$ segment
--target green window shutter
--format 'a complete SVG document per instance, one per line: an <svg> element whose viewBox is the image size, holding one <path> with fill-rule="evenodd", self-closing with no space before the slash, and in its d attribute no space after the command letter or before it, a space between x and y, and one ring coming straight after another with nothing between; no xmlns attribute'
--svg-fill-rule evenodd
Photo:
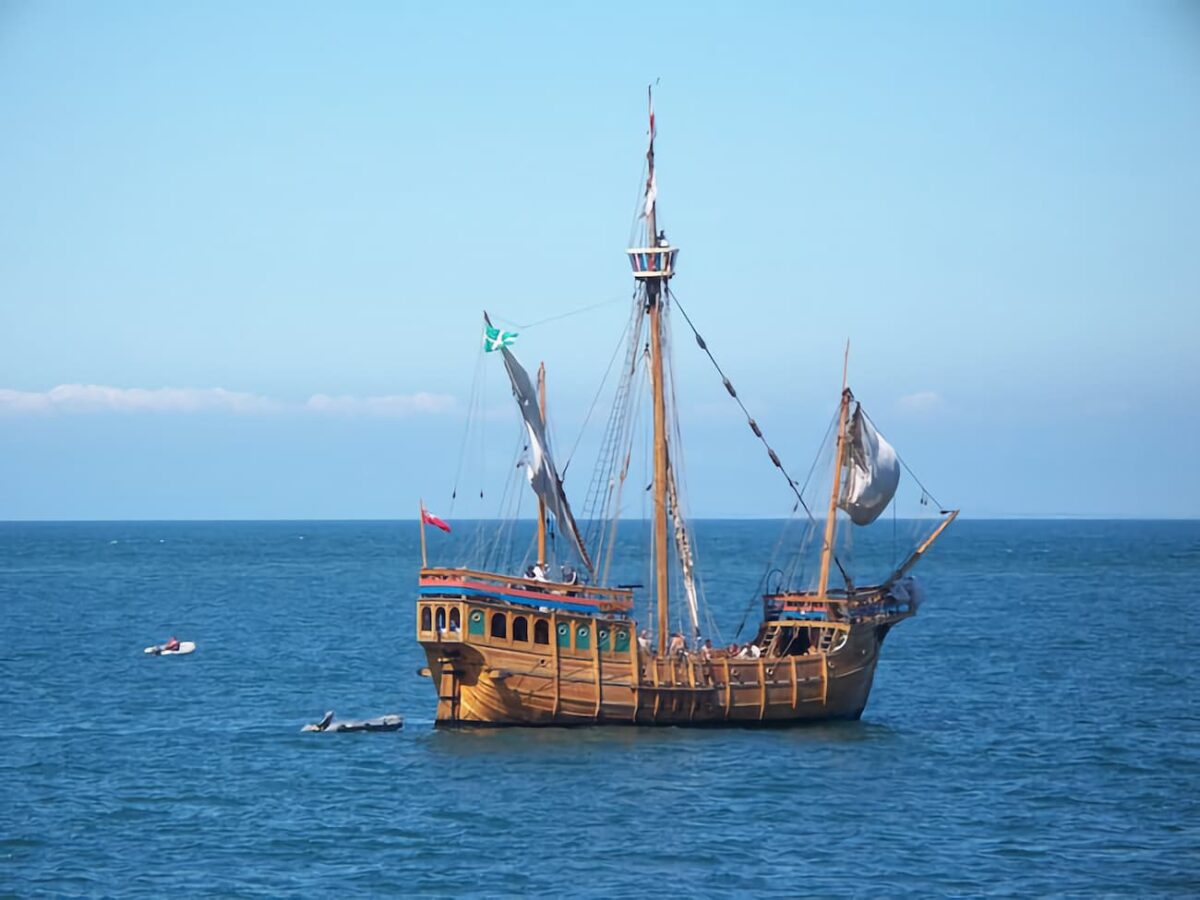
<svg viewBox="0 0 1200 900"><path fill-rule="evenodd" d="M482 610L477 609L470 612L468 619L468 633L471 635L480 636L484 636L484 615Z"/></svg>

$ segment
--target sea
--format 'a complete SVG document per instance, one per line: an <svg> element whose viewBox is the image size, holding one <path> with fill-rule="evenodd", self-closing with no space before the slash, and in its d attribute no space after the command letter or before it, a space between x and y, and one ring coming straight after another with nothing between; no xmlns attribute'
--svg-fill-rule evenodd
<svg viewBox="0 0 1200 900"><path fill-rule="evenodd" d="M434 729L435 693L414 635L414 592L420 556L417 527L412 522L0 523L0 895L152 895L667 896L1197 895L1200 881L1200 521L958 521L952 526L917 568L926 596L919 614L890 633L862 721L767 730L606 727L447 731ZM781 525L762 521L702 521L695 536L709 604L721 639L731 639L761 585L763 548L776 545ZM406 726L395 733L315 734L300 731L329 709L346 718L401 713ZM198 646L190 656L158 659L142 651L173 634ZM430 553L444 556L469 536L429 532Z"/></svg>

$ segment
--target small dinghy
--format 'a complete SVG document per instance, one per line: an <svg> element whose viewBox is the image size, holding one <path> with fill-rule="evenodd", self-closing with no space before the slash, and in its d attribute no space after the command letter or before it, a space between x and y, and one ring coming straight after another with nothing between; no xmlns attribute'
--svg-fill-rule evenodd
<svg viewBox="0 0 1200 900"><path fill-rule="evenodd" d="M195 642L186 641L179 642L177 647L168 650L168 644L160 644L145 648L143 653L159 656L167 656L184 655L189 654L195 651L196 647Z"/></svg>
<svg viewBox="0 0 1200 900"><path fill-rule="evenodd" d="M301 732L358 732L395 731L400 729L403 724L403 719L400 715L390 714L370 719L358 720L334 720L334 711L328 711L318 723L304 725Z"/></svg>

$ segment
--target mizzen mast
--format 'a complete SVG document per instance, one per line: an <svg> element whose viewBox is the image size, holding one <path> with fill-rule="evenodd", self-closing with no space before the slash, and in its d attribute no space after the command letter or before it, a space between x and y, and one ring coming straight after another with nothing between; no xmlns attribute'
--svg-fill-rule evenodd
<svg viewBox="0 0 1200 900"><path fill-rule="evenodd" d="M656 185L654 153L655 123L651 93L649 89L649 145L647 153L648 174L645 190L645 203L642 215L646 220L646 246L627 250L635 278L643 285L645 310L649 319L651 387L653 398L654 454L654 543L657 620L657 642L659 654L665 654L669 630L668 481L667 423L663 350L663 313L667 281L674 275L674 263L677 252L657 230Z"/></svg>

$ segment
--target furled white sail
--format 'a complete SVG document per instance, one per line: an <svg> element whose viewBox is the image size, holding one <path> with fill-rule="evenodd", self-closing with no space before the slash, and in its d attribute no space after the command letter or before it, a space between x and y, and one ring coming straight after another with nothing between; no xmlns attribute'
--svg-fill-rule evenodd
<svg viewBox="0 0 1200 900"><path fill-rule="evenodd" d="M900 476L899 459L894 449L873 426L863 412L860 404L856 404L848 434L847 472L838 504L850 517L854 524L862 526L874 522L889 504L896 492Z"/></svg>
<svg viewBox="0 0 1200 900"><path fill-rule="evenodd" d="M544 422L538 405L536 391L527 373L506 346L500 346L505 365L528 435L530 458L527 465L528 478L536 495L545 502L547 508L554 517L560 531L568 536L588 570L592 571L592 564L568 503L559 474L551 455Z"/></svg>
<svg viewBox="0 0 1200 900"><path fill-rule="evenodd" d="M677 555L679 559L687 607L692 628L692 637L697 638L700 634L698 599L694 571L694 559L687 529L680 510L673 470L668 469L668 500L672 514Z"/></svg>

